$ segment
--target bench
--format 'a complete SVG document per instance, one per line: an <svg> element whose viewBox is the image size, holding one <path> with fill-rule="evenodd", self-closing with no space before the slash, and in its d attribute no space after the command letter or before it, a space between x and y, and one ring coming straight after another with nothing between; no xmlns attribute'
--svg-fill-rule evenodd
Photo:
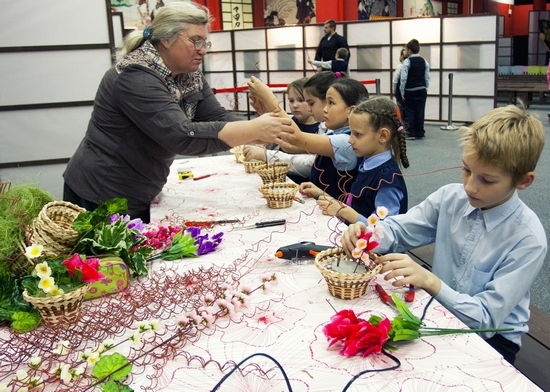
<svg viewBox="0 0 550 392"><path fill-rule="evenodd" d="M518 94L526 107L528 109L533 100L533 93L538 93L539 95L540 102L545 101L545 93L549 91L549 87L546 75L499 75L497 79L497 92L502 93L509 93L509 103L515 104Z"/></svg>
<svg viewBox="0 0 550 392"><path fill-rule="evenodd" d="M522 346L516 357L515 366L521 372L544 391L550 391L550 314L542 310L531 304L530 307L531 314L528 322L529 330L522 338ZM430 269L431 269L433 258L434 245L432 244L406 252L418 263Z"/></svg>

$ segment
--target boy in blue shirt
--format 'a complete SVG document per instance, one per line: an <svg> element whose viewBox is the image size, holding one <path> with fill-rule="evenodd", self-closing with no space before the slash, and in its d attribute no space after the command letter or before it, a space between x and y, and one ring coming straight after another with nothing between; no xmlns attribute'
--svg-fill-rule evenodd
<svg viewBox="0 0 550 392"><path fill-rule="evenodd" d="M383 255L376 260L383 265L381 273L397 287L412 285L426 290L470 328L514 328L513 331L479 334L512 364L521 344L521 335L528 331L530 287L543 264L547 250L547 243L544 229L536 214L519 199L517 192L530 186L535 178L534 170L544 145L544 132L541 122L517 107L511 105L490 111L464 131L462 138L463 150L462 184L450 184L442 187L405 214L389 217L378 224L383 230L384 235L376 252ZM392 253L406 251L435 242L432 273L423 268L404 253ZM366 227L362 222L349 226L342 238L342 247L350 256L359 234Z"/></svg>

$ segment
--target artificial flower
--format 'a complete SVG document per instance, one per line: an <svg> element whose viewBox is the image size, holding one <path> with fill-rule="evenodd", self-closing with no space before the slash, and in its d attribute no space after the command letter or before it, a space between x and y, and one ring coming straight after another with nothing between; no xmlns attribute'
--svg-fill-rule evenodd
<svg viewBox="0 0 550 392"><path fill-rule="evenodd" d="M50 276L40 279L39 283L38 284L38 288L42 290L45 294L49 293L55 286L56 288L54 279Z"/></svg>
<svg viewBox="0 0 550 392"><path fill-rule="evenodd" d="M329 341L329 347L341 344L340 354L347 356L359 355L366 356L372 353L381 353L383 348L391 350L397 349L391 344L400 341L409 341L422 337L440 335L466 333L509 331L513 328L499 329L452 329L428 327L408 309L404 302L399 299L396 295L392 293L392 298L400 315L391 320L372 314L368 320L358 317L353 310L348 309L337 312L331 319L330 323L323 327L323 332Z"/></svg>
<svg viewBox="0 0 550 392"><path fill-rule="evenodd" d="M34 270L37 276L42 279L51 276L52 271L47 262L43 262L35 265L35 269Z"/></svg>
<svg viewBox="0 0 550 392"><path fill-rule="evenodd" d="M24 381L28 379L29 377L29 376L26 370L22 369L18 369L16 373L16 379L20 381Z"/></svg>
<svg viewBox="0 0 550 392"><path fill-rule="evenodd" d="M71 345L70 346L70 342L66 340L63 340L58 342L56 348L53 350L52 351L53 354L64 355L68 353Z"/></svg>
<svg viewBox="0 0 550 392"><path fill-rule="evenodd" d="M33 244L31 245L26 247L25 250L25 256L31 259L33 259L41 256L44 248L43 245L39 244Z"/></svg>
<svg viewBox="0 0 550 392"><path fill-rule="evenodd" d="M49 293L52 296L60 295L64 294L64 290L60 288L56 285L54 285L51 289Z"/></svg>
<svg viewBox="0 0 550 392"><path fill-rule="evenodd" d="M42 361L42 358L40 357L32 357L31 359L30 357L29 363L28 361L30 367L34 369L37 369L40 365Z"/></svg>

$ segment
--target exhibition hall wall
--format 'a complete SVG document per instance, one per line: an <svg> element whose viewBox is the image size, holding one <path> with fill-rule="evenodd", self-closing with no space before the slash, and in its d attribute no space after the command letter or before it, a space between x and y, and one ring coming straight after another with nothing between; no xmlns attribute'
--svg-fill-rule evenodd
<svg viewBox="0 0 550 392"><path fill-rule="evenodd" d="M38 0L27 2L13 2L4 11L4 27L0 42L0 85L3 93L0 97L0 181L37 183L61 199L62 173L68 160L80 142L87 128L97 87L102 77L120 53L116 47L121 45L124 26L121 13L112 14L109 1L74 0L70 2L51 2L44 8ZM498 24L497 15L470 15L464 16L380 20L338 23L338 32L346 36L351 50L351 77L361 80L380 79L381 95L391 96L391 80L402 46L413 37L421 42L421 53L431 64L431 78L426 113L426 120L448 122L449 73L454 75L453 120L459 122L473 121L495 106ZM294 26L211 32L212 49L205 58L203 72L213 88L244 86L252 74L269 83L286 84L297 78L313 75L313 71L307 62L307 56L313 57L324 30L322 25L301 25ZM218 100L229 110L246 111L246 98L228 94L217 94ZM368 85L369 92L374 95L374 85Z"/></svg>

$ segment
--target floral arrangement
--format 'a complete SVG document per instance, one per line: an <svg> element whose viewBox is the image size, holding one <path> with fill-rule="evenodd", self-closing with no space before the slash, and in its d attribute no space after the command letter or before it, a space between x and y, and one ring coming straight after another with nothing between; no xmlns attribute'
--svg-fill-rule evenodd
<svg viewBox="0 0 550 392"><path fill-rule="evenodd" d="M222 240L223 232L211 235L202 233L200 228L177 226L147 226L139 219L132 220L126 215L120 215L121 211L127 210L127 200L119 197L105 202L100 202L96 210L81 212L73 222L73 228L79 233L74 248L69 254L54 258L44 255L42 245L32 244L25 249L24 257L36 263L31 275L25 275L19 280L7 271L0 270L0 321L5 320L10 322L12 328L21 332L31 330L39 324L41 318L38 312L22 298L23 289L32 297L52 297L73 291L89 283L98 281L105 278L99 271L101 256L115 256L120 257L134 277L146 275L148 271L147 264L157 259L172 260L203 255L215 250Z"/></svg>
<svg viewBox="0 0 550 392"><path fill-rule="evenodd" d="M92 283L105 278L103 274L98 271L99 263L99 259L92 257L86 258L75 252L70 258L62 261L58 259L50 261L46 260L36 265L31 275L27 276L22 279L22 286L31 297L41 297L61 295L75 290L83 286L88 283ZM42 255L43 246L34 244L26 248L26 256L32 259L39 259Z"/></svg>
<svg viewBox="0 0 550 392"><path fill-rule="evenodd" d="M392 293L392 298L400 315L391 320L386 317L383 318L377 315L371 315L368 320L361 318L351 309L339 311L331 318L331 322L323 327L323 331L329 342L329 347L339 344L342 346L340 354L347 356L361 355L365 357L372 353L381 353L383 349L394 350L398 349L392 344L401 341L409 341L428 336L468 333L509 331L514 328L498 329L452 329L428 327L408 309L404 302Z"/></svg>
<svg viewBox="0 0 550 392"><path fill-rule="evenodd" d="M368 268L373 268L373 256L372 251L378 247L380 239L383 238L383 229L379 226L377 226L379 222L387 217L388 211L386 207L381 206L376 209L375 213L370 215L367 220L367 229L361 233L356 243L356 247L352 252L352 257L357 261L359 266L359 261L363 262Z"/></svg>

